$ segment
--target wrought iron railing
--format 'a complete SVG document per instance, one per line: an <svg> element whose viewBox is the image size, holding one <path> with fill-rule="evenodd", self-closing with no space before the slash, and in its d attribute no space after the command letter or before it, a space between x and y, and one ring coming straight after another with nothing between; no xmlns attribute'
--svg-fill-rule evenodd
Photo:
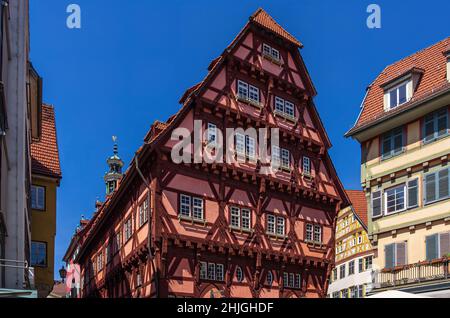
<svg viewBox="0 0 450 318"><path fill-rule="evenodd" d="M390 269L384 269L373 272L373 288L378 289L402 286L410 284L440 280L450 279L450 262L449 258L439 259L440 260L429 261L406 265Z"/></svg>

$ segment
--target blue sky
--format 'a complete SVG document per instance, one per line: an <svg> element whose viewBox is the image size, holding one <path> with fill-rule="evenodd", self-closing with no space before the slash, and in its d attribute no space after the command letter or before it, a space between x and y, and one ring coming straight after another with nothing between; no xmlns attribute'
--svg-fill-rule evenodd
<svg viewBox="0 0 450 318"><path fill-rule="evenodd" d="M385 66L434 43L450 35L449 0L411 1L350 0L342 1L321 0L263 1L250 0L242 1L183 0L171 1L130 0L30 0L31 61L44 79L44 101L55 106L58 140L63 177L58 193L57 214L56 268L61 266L64 253L81 215L91 216L96 198L103 199L105 190L102 177L107 170L105 159L112 153L111 135L119 136L119 153L128 165L154 119L165 120L179 109L178 100L185 90L202 79L211 60L218 56L245 24L249 16L261 6L305 45L301 52L318 92L315 102L333 145L331 155L339 175L346 189L360 188L360 156L358 142L342 137L356 120L366 88ZM66 7L73 2L81 6L82 29L76 30L66 28ZM371 2L381 6L382 29L368 29L366 8Z"/></svg>

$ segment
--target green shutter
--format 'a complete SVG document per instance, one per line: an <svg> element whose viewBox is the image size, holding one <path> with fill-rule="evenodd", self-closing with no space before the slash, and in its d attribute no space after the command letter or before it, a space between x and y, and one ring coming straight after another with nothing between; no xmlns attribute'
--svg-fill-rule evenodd
<svg viewBox="0 0 450 318"><path fill-rule="evenodd" d="M407 243L405 242L401 243L397 243L396 246L395 265L397 266L406 265L407 263Z"/></svg>
<svg viewBox="0 0 450 318"><path fill-rule="evenodd" d="M438 189L439 187L438 195L438 199L442 199L448 197L449 195L449 176L448 169L445 169L438 172Z"/></svg>
<svg viewBox="0 0 450 318"><path fill-rule="evenodd" d="M440 257L444 257L450 254L450 232L446 232L448 233L441 233L440 236Z"/></svg>
<svg viewBox="0 0 450 318"><path fill-rule="evenodd" d="M385 268L391 268L395 267L395 259L394 261L395 254L394 247L395 249L395 244L390 244L385 246Z"/></svg>
<svg viewBox="0 0 450 318"><path fill-rule="evenodd" d="M372 208L372 216L374 217L378 217L382 215L382 198L381 191L377 191L372 194L371 206Z"/></svg>
<svg viewBox="0 0 450 318"><path fill-rule="evenodd" d="M438 258L438 236L436 233L435 235L427 236L426 239L426 257L427 261L430 261L434 259Z"/></svg>
<svg viewBox="0 0 450 318"><path fill-rule="evenodd" d="M425 196L424 194L425 203L429 203L435 201L436 199L436 175L437 174L433 173L425 176L424 180L424 184Z"/></svg>

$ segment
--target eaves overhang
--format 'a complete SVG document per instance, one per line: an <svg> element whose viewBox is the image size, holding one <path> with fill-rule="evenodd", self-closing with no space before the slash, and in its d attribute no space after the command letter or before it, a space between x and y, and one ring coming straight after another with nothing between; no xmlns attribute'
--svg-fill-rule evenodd
<svg viewBox="0 0 450 318"><path fill-rule="evenodd" d="M411 122L425 115L430 112L438 109L446 105L450 105L450 83L449 83L420 99L411 101L395 110L388 112L376 119L366 124L359 127L354 127L347 132L344 136L347 138L351 137L361 142L362 142L387 131L397 126ZM428 107L421 107L426 104Z"/></svg>

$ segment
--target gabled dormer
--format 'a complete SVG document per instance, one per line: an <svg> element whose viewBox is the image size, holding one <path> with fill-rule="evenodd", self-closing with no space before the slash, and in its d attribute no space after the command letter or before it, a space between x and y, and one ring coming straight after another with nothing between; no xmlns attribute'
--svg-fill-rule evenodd
<svg viewBox="0 0 450 318"><path fill-rule="evenodd" d="M386 112L394 109L410 101L411 100L423 74L424 70L419 68L413 67L408 70L402 74L391 80L381 85L384 91L384 111Z"/></svg>

